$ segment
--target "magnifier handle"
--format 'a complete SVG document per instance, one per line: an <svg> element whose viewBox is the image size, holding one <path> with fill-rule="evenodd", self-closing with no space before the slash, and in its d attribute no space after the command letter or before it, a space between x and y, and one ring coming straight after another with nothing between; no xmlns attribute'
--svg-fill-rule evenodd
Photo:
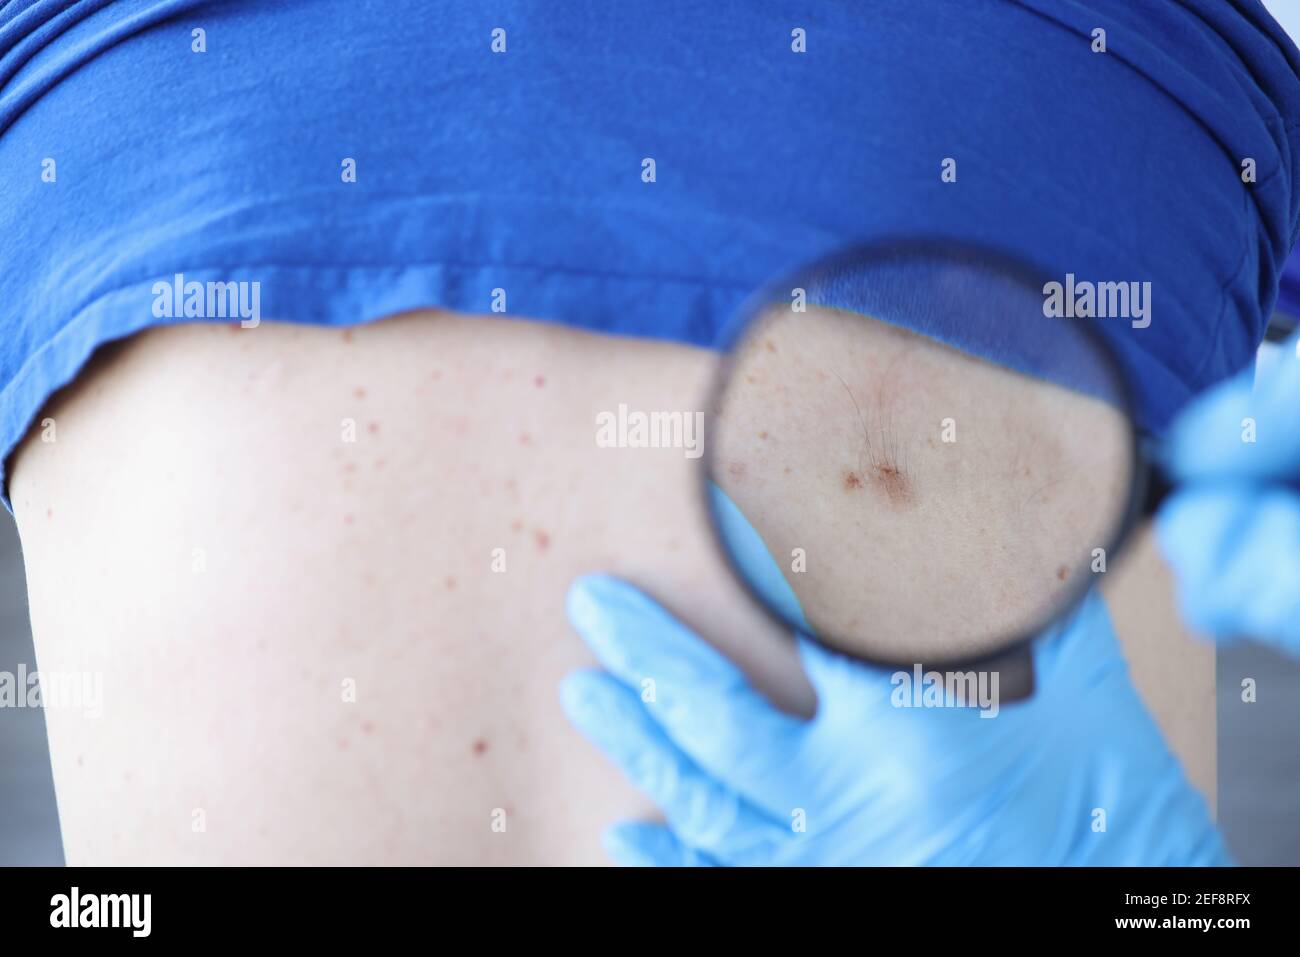
<svg viewBox="0 0 1300 957"><path fill-rule="evenodd" d="M1166 471L1158 465L1153 465L1147 471L1146 485L1142 508L1142 517L1147 518L1153 517L1165 500L1174 490L1176 486Z"/></svg>
<svg viewBox="0 0 1300 957"><path fill-rule="evenodd" d="M1032 651L1029 645L1023 644L982 663L981 667L986 670L999 672L999 702L1010 703L1027 699L1033 695L1035 687L1034 662Z"/></svg>

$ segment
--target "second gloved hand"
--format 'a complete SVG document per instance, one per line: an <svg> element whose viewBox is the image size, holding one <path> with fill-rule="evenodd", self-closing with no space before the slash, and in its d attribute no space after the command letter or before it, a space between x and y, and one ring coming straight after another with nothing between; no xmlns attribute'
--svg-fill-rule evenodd
<svg viewBox="0 0 1300 957"><path fill-rule="evenodd" d="M1037 688L1031 700L1006 705L992 718L973 708L905 708L890 673L850 661L806 641L800 643L804 667L818 694L819 710L811 721L789 716L772 707L730 662L637 589L611 577L588 576L575 583L567 600L571 619L607 671L575 672L564 681L561 698L571 720L662 808L668 823L633 822L616 825L606 835L607 851L626 864L840 865L855 864L1198 865L1231 862L1198 794L1191 788L1129 680L1105 607L1090 596L1070 622L1042 638L1034 648Z"/></svg>
<svg viewBox="0 0 1300 957"><path fill-rule="evenodd" d="M1170 436L1169 465L1181 487L1161 508L1157 525L1164 552L1176 575L1181 612L1194 628L1220 640L1249 637L1271 642L1300 656L1300 359L1294 342L1284 348L1276 366L1254 387L1251 370L1199 397L1175 422Z"/></svg>

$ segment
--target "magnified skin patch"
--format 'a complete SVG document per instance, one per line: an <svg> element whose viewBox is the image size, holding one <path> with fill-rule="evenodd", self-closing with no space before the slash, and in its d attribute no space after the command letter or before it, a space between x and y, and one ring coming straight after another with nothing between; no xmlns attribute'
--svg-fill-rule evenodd
<svg viewBox="0 0 1300 957"><path fill-rule="evenodd" d="M1095 548L1108 545L1126 500L1131 473L1129 426L1115 407L1091 397L999 367L907 330L851 313L812 308L801 314L777 307L737 352L720 393L720 413L712 424L717 458L731 464L714 477L751 520L775 557L803 549L807 568L781 563L810 623L839 649L889 661L941 660L993 651L1000 642L1042 625L1078 584ZM749 438L760 429L770 436L760 444ZM743 485L732 480L738 465L746 476Z"/></svg>

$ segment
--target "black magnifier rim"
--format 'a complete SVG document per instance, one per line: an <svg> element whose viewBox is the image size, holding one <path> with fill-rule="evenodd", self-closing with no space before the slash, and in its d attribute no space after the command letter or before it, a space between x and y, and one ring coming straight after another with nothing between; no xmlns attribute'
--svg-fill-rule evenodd
<svg viewBox="0 0 1300 957"><path fill-rule="evenodd" d="M705 449L700 485L716 548L746 593L772 618L794 631L839 654L889 671L921 665L924 670L961 671L1003 666L1057 624L1071 617L1095 584L1096 573L1078 579L1050 616L1032 628L1009 637L1006 641L980 654L922 661L892 659L843 649L831 639L813 635L777 610L740 571L722 531L709 486L715 472L715 454L712 441L714 414L724 396L737 359L737 346L744 342L752 321L776 300L788 298L789 290L806 284L808 277L843 266L923 259L992 268L998 275L1038 291L1057 273L1040 269L995 247L938 236L910 235L860 242L785 271L750 294L724 326L715 344L722 353L707 396L710 426L705 431ZM1130 463L1129 496L1104 547L1108 570L1144 519L1144 503L1153 480L1153 463L1145 451L1143 439L1134 417L1135 394L1128 370L1120 360L1115 346L1089 323L1115 320L1073 319L1083 338L1114 363L1116 393L1129 426Z"/></svg>

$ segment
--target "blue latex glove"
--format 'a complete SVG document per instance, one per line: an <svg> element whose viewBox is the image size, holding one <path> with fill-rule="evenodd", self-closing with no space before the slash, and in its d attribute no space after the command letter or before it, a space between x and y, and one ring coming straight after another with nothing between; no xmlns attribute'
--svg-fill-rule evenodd
<svg viewBox="0 0 1300 957"><path fill-rule="evenodd" d="M1300 656L1300 466L1300 358L1292 342L1254 390L1251 370L1197 398L1175 422L1170 434L1167 464L1181 488L1163 506L1156 521L1162 549L1175 572L1181 611L1193 628L1221 640L1249 637L1270 641ZM1255 419L1255 443L1243 441L1243 419Z"/></svg>
<svg viewBox="0 0 1300 957"><path fill-rule="evenodd" d="M1034 647L1037 689L1030 700L1002 706L996 717L986 718L975 708L895 708L890 673L854 662L800 639L800 656L820 702L813 720L792 717L773 708L729 661L632 586L607 576L579 578L567 597L570 619L607 670L571 673L562 684L562 701L569 718L663 809L668 824L624 823L606 832L606 851L620 863L661 865L876 864L1190 865L1231 863L1200 796L1190 787L1130 682L1105 606L1089 596L1072 619L1043 636Z"/></svg>

